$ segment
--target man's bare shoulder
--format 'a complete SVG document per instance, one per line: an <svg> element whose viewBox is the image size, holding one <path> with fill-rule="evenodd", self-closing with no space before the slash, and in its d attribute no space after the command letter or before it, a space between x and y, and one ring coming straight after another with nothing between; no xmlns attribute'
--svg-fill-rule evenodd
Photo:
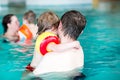
<svg viewBox="0 0 120 80"><path fill-rule="evenodd" d="M83 50L82 47L78 47L80 48L74 48L68 49L61 51L50 52L45 55L44 57L51 56L61 56L74 55L76 54L77 55L83 54Z"/></svg>

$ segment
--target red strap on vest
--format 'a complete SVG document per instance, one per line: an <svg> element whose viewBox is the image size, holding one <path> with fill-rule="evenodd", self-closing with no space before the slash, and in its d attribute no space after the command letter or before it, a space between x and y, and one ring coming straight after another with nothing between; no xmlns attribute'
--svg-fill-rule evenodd
<svg viewBox="0 0 120 80"><path fill-rule="evenodd" d="M40 46L40 51L42 55L44 55L48 52L47 49L48 44L52 42L56 44L59 44L60 42L59 38L56 36L50 36L46 37L41 43Z"/></svg>

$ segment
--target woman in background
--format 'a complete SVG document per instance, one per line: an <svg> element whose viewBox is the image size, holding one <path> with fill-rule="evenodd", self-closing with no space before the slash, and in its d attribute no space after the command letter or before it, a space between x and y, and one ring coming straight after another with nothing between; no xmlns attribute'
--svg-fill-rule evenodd
<svg viewBox="0 0 120 80"><path fill-rule="evenodd" d="M19 24L18 18L13 14L8 14L4 16L2 21L3 29L4 29L4 33L3 34L6 39L5 38L4 42L10 42L8 41L13 42L17 42L19 38L18 36Z"/></svg>

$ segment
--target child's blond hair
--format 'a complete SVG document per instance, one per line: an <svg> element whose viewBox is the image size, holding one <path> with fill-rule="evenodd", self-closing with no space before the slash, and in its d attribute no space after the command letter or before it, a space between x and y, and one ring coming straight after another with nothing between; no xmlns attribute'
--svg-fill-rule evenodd
<svg viewBox="0 0 120 80"><path fill-rule="evenodd" d="M45 31L49 29L53 29L51 28L57 29L59 24L59 18L55 13L51 11L48 11L43 13L39 16L37 24L38 28L38 34L40 34Z"/></svg>

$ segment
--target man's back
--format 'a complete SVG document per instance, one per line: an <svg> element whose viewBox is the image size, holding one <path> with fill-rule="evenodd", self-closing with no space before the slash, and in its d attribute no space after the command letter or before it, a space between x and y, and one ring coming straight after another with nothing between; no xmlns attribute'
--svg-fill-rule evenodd
<svg viewBox="0 0 120 80"><path fill-rule="evenodd" d="M73 48L68 50L57 52L53 52L46 54L41 62L33 72L36 76L37 75L51 72L60 72L69 71L74 69L79 68L81 67L82 69L84 62L84 57L82 48L80 47L79 49Z"/></svg>

